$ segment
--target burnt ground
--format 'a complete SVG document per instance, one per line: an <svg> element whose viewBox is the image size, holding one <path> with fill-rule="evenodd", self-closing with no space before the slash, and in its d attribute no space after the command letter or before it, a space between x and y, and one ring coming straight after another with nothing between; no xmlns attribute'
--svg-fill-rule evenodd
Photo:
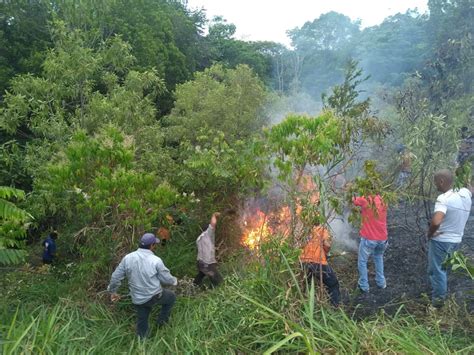
<svg viewBox="0 0 474 355"><path fill-rule="evenodd" d="M373 263L369 261L369 274L370 292L362 295L357 289L357 254L353 253L343 257L337 257L330 261L336 272L340 281L343 304L358 318L373 315L382 309L389 314L395 314L403 304L403 310L411 313L426 307L430 302L431 289L427 274L427 255L426 244L415 226L414 219L412 212L405 213L403 204L390 210L388 216L389 238L389 245L384 257L385 276L387 281L387 288L383 290L378 289L375 284L375 275ZM448 291L451 297L458 305L465 306L469 314L474 314L474 282L466 275L456 272L450 272L448 279ZM460 251L474 263L474 208L473 208L466 226ZM407 226L413 225L413 233ZM358 239L356 232L352 237Z"/></svg>

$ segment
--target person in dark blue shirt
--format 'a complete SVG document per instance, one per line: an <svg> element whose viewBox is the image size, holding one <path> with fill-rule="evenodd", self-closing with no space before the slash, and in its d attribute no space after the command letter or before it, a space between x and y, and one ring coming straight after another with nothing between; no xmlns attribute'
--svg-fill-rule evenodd
<svg viewBox="0 0 474 355"><path fill-rule="evenodd" d="M48 236L42 243L43 247L43 264L52 264L53 261L56 254L56 240L58 235L57 232L53 231Z"/></svg>

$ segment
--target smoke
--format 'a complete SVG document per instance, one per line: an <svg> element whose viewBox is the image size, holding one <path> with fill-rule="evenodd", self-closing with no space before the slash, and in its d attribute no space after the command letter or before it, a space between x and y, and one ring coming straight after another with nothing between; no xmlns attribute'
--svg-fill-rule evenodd
<svg viewBox="0 0 474 355"><path fill-rule="evenodd" d="M336 215L330 219L329 226L331 234L333 237L334 244L344 250L357 251L358 247L357 241L352 236L355 231L354 229L348 221L349 210L342 215Z"/></svg>
<svg viewBox="0 0 474 355"><path fill-rule="evenodd" d="M288 95L274 95L269 102L266 109L267 114L270 118L270 125L274 125L280 123L287 115L291 113L309 115L316 115L320 113L322 109L322 105L321 101L315 101L309 94L299 91L301 92L294 92Z"/></svg>

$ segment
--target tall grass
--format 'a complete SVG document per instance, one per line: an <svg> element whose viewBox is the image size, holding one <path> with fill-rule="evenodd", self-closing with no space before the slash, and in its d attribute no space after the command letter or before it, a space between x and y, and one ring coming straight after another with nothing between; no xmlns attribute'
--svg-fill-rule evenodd
<svg viewBox="0 0 474 355"><path fill-rule="evenodd" d="M317 303L314 285L308 288L307 294L299 286L297 278L284 256L260 263L251 264L228 275L226 283L220 288L203 292L195 297L180 297L173 311L171 322L166 328L158 329L153 324L151 336L143 343L135 337L134 310L128 299L114 306L83 300L60 299L55 306L42 305L32 309L25 304L14 306L3 304L0 310L2 354L110 354L189 353L217 354L228 353L339 353L343 354L362 353L394 353L427 354L473 353L472 334L444 325L438 319L428 317L421 321L401 313L391 317L382 314L369 320L357 321L342 309L335 310Z"/></svg>

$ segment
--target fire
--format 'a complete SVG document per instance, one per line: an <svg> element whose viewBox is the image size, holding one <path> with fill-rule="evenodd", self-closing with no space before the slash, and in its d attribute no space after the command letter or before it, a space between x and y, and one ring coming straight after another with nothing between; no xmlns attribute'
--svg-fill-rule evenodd
<svg viewBox="0 0 474 355"><path fill-rule="evenodd" d="M269 223L267 217L265 213L259 210L257 210L255 215L247 219L244 223L246 229L242 238L242 244L250 249L254 249L258 248L261 242L269 237L272 233L272 231L268 224Z"/></svg>
<svg viewBox="0 0 474 355"><path fill-rule="evenodd" d="M265 241L274 234L288 235L290 229L291 215L290 209L287 205L278 210L278 211L266 214L258 208L255 213L245 219L244 224L244 233L241 240L242 245L243 245L250 249L258 249L261 243Z"/></svg>
<svg viewBox="0 0 474 355"><path fill-rule="evenodd" d="M297 199L293 218L290 207L286 205L276 210L266 213L258 209L251 210L244 218L243 227L244 225L244 232L241 238L241 244L250 249L258 249L261 243L267 240L273 235L281 235L285 237L289 235L292 227L295 228L295 218L301 215L303 208L301 201ZM298 189L301 196L308 202L312 204L318 204L320 199L318 188L314 181L312 176L307 174L303 174L298 181Z"/></svg>

